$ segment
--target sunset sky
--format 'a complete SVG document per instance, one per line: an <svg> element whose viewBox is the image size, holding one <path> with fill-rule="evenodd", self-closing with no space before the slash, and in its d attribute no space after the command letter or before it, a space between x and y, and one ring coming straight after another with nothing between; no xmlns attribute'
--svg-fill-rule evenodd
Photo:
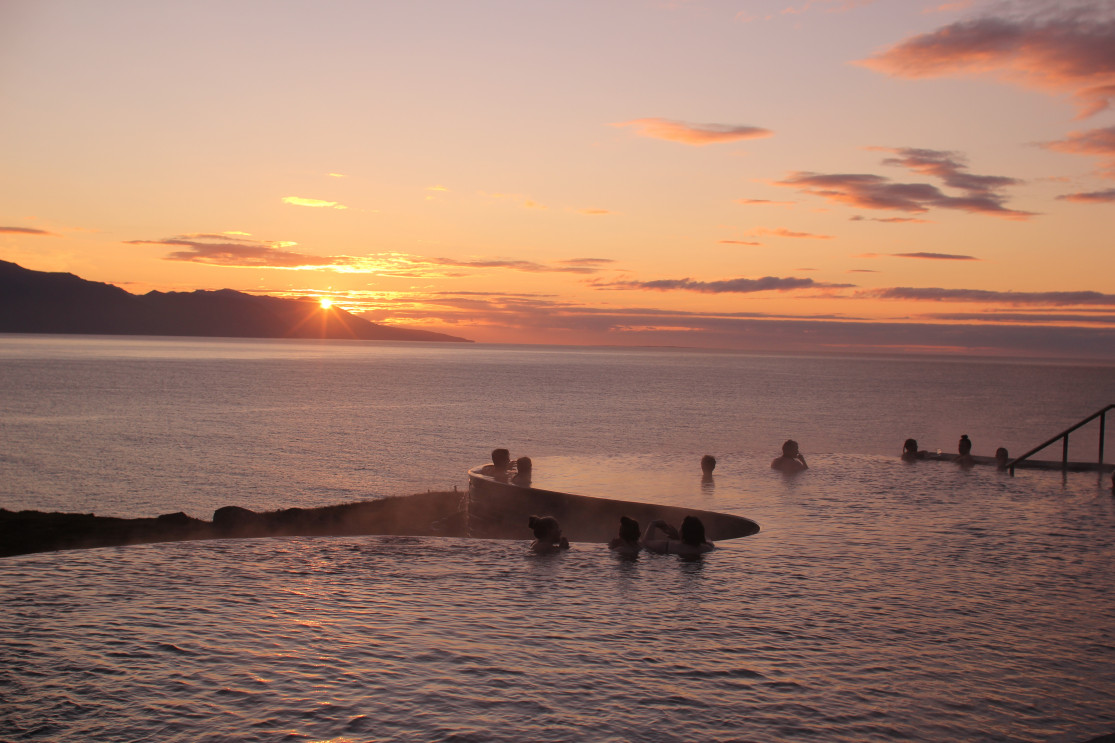
<svg viewBox="0 0 1115 743"><path fill-rule="evenodd" d="M685 346L772 350L894 350L1115 357L1115 2L921 2L917 0L414 0L354 2L0 0L0 258L36 270L69 272L135 292L229 288L272 295L324 297L373 321L443 331L482 342Z"/></svg>

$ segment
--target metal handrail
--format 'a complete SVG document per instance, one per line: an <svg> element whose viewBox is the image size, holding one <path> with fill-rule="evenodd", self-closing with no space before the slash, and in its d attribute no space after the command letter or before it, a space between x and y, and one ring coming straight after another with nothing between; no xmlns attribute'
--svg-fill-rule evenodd
<svg viewBox="0 0 1115 743"><path fill-rule="evenodd" d="M1110 404L1058 434L1045 442L1022 455L1011 460L1006 466L1012 476L1014 475L1015 466L1020 462L1027 459L1032 455L1063 438L1062 469L1068 469L1069 434L1095 419L1100 417L1098 467L1101 471L1103 467L1105 440L1105 421L1107 411L1115 408L1115 404Z"/></svg>

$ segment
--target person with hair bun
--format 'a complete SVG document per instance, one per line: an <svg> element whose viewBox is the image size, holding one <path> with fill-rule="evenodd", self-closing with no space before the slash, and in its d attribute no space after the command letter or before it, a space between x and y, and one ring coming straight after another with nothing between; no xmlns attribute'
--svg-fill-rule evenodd
<svg viewBox="0 0 1115 743"><path fill-rule="evenodd" d="M563 535L558 521L553 516L531 516L528 520L528 527L533 530L535 539L530 546L532 552L543 554L569 549L569 542Z"/></svg>

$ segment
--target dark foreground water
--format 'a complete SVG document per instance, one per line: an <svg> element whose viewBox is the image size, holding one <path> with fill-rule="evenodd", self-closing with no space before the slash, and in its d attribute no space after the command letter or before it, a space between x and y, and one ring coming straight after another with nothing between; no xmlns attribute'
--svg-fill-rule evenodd
<svg viewBox="0 0 1115 743"><path fill-rule="evenodd" d="M425 467L454 484L493 441L536 456L539 485L740 513L762 524L760 535L723 544L699 563L646 555L630 562L614 559L603 547L577 544L565 555L532 557L521 542L374 537L195 542L24 556L0 560L0 740L165 741L1081 741L1115 730L1115 512L1109 477L1025 471L1013 479L987 468L964 470L941 462L901 463L889 443L915 434L930 446L969 432L983 454L992 441L1023 449L1106 403L1086 397L1084 381L1110 394L1111 370L1077 367L777 359L677 354L521 352L523 369L505 349L469 349L456 370L443 358L390 349L411 372L409 379L374 376L366 359L259 358L249 343L244 358L170 359L171 343L159 358L112 357L77 343L94 359L56 348L41 358L2 359L4 507L42 497L74 510L150 515L187 505L200 516L226 501L266 507L331 503L371 479L389 493L380 469L357 470L383 445L408 454L399 469L420 480ZM916 370L948 389L950 374L989 379L983 400L912 402L900 393ZM800 438L812 469L791 479L770 471L769 460L786 430ZM1048 388L1029 396L1083 407L1049 431L1052 405L1016 406L1022 376ZM694 455L709 450L720 458L714 483L701 485ZM494 396L472 416L449 393ZM409 396L397 393L432 374L442 381ZM626 382L608 382L617 364Z"/></svg>

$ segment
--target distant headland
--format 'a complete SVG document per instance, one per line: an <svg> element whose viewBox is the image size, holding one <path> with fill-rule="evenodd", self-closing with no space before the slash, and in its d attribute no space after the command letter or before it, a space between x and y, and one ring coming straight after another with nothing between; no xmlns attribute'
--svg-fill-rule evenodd
<svg viewBox="0 0 1115 743"><path fill-rule="evenodd" d="M363 319L335 306L325 310L315 301L251 295L232 290L180 292L151 292L138 296L110 284L85 280L72 274L33 271L7 261L0 261L0 333L84 334L272 338L472 342L467 339L435 332L380 325Z"/></svg>

